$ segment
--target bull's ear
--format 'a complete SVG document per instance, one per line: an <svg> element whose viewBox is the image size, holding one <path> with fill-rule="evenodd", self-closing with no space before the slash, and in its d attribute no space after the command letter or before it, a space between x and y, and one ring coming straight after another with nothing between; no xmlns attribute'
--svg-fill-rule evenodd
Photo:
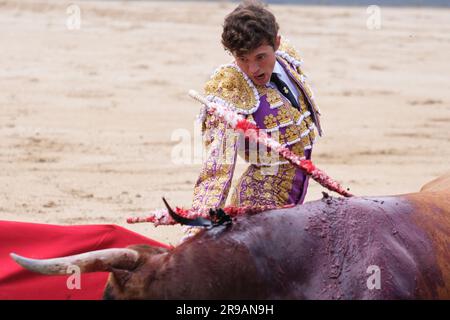
<svg viewBox="0 0 450 320"><path fill-rule="evenodd" d="M127 270L114 268L111 268L111 271L113 275L113 277L118 286L122 289L123 289L130 278L131 276L131 272Z"/></svg>

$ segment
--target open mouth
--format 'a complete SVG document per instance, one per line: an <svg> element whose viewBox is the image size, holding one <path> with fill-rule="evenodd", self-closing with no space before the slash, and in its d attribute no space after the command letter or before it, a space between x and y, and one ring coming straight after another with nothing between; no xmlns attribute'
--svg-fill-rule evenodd
<svg viewBox="0 0 450 320"><path fill-rule="evenodd" d="M255 77L257 80L262 81L263 81L265 77L265 73L263 73Z"/></svg>

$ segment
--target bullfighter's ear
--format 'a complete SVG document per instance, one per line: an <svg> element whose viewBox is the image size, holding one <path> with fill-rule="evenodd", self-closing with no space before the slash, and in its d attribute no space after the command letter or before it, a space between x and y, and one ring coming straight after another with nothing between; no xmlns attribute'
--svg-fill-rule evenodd
<svg viewBox="0 0 450 320"><path fill-rule="evenodd" d="M121 289L125 287L125 285L130 278L131 276L131 272L127 270L121 269L111 268L111 271L113 275L113 278L117 284Z"/></svg>

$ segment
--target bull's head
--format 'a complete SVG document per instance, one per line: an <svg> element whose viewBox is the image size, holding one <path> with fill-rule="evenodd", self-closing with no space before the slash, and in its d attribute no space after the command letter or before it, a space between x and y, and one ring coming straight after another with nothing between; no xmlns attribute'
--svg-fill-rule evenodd
<svg viewBox="0 0 450 320"><path fill-rule="evenodd" d="M148 280L153 278L163 256L167 254L167 249L152 247L145 245L136 245L125 248L105 249L66 257L40 260L27 258L11 253L11 257L19 264L30 271L48 275L67 275L67 271L70 267L77 266L82 273L95 272L111 272L106 287L104 294L104 298L109 299L147 299L152 297L149 295Z"/></svg>

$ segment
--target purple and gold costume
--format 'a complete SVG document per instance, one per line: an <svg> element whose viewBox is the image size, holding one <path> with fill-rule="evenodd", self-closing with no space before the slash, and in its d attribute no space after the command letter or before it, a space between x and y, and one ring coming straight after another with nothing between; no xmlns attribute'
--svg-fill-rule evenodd
<svg viewBox="0 0 450 320"><path fill-rule="evenodd" d="M207 155L194 189L193 209L202 210L224 206L230 189L236 162L237 153L251 164L240 178L232 195L231 204L235 206L254 206L265 205L278 206L302 203L306 194L308 179L302 171L281 158L274 159L274 155L249 143L214 116L206 113L204 108L202 114L202 132ZM256 86L235 63L222 66L217 69L205 86L205 92L209 101L226 105L242 115L301 157L310 158L313 144L316 136L315 130L322 134L319 119L320 112L316 104L311 90L306 83L305 76L300 67L302 62L293 47L283 40L276 54L277 60L297 87L300 93L298 99L300 110L294 108L290 102L270 83L265 86Z"/></svg>

